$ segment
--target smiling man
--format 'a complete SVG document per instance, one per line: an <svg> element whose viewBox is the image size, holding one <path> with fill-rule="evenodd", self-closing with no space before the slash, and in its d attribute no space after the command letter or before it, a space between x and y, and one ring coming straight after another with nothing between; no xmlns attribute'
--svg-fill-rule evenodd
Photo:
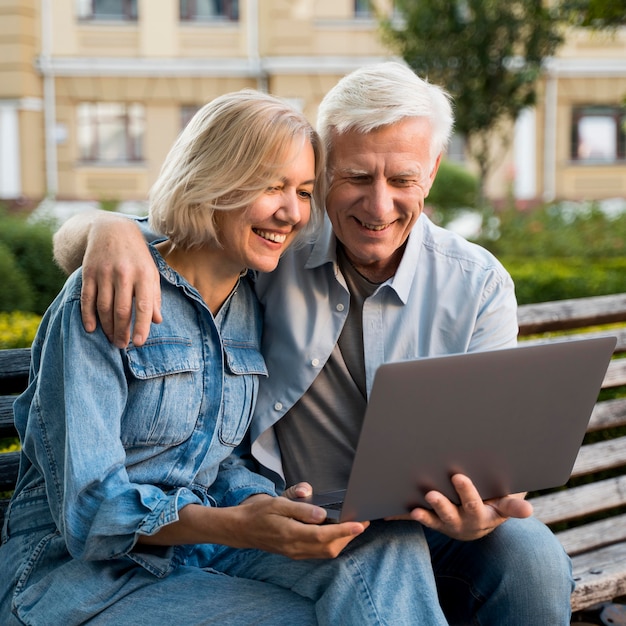
<svg viewBox="0 0 626 626"><path fill-rule="evenodd" d="M489 252L433 224L422 211L453 127L451 101L442 89L418 78L409 68L395 62L364 67L343 78L325 97L319 109L318 128L327 149L326 221L314 241L285 253L274 273L257 277L256 290L265 308L263 350L270 376L261 386L250 434L254 457L280 487L301 483L287 493L306 496L312 485L316 492L345 488L376 368L383 362L429 356L509 347L516 344L517 324L514 286L508 273ZM459 507L436 491L426 495L431 509L415 509L402 521L373 522L361 538L372 542L371 568L385 567L375 545L393 546L409 533L414 541L392 567L402 577L404 558L419 566L414 585L421 600L412 622L421 626L452 624L568 626L572 580L569 560L549 529L531 516L532 506L519 494L485 502L467 477L459 475L451 478L462 502ZM105 331L120 347L128 343L133 295L138 303L132 341L140 344L160 315L156 291L137 229L119 226L119 219L104 215L99 220L66 225L56 237L57 259L71 270L89 241L84 270L83 316L87 329L96 327L96 307ZM428 419L417 406L415 420Z"/></svg>

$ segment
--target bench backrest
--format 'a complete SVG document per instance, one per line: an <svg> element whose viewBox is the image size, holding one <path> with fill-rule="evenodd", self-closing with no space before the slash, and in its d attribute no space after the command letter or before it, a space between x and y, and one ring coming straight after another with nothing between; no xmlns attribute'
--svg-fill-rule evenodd
<svg viewBox="0 0 626 626"><path fill-rule="evenodd" d="M566 487L531 497L536 516L553 528L562 544L573 559L577 588L572 598L572 608L576 610L626 594L626 390L622 389L615 398L600 400L595 405L588 428L586 438L577 458L570 481ZM521 335L543 334L552 331L569 330L626 321L626 293L612 296L567 300L519 307L518 316ZM610 364L602 388L608 390L626 386L626 326L603 330L592 330L585 335L615 335L618 339L614 358ZM540 337L532 341L545 341L547 337Z"/></svg>
<svg viewBox="0 0 626 626"><path fill-rule="evenodd" d="M27 386L30 361L30 348L10 350L0 350L0 439L16 436L13 418L12 405L16 394L21 393ZM0 492L12 491L16 481L19 463L19 452L0 453ZM0 497L0 525L1 525L8 500Z"/></svg>

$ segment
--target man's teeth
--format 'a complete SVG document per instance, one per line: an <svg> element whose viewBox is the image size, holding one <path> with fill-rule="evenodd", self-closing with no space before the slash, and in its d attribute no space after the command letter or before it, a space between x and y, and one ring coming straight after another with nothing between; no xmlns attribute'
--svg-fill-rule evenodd
<svg viewBox="0 0 626 626"><path fill-rule="evenodd" d="M264 231L256 229L252 229L255 233L263 238L271 241L277 243L284 243L287 237L286 234L284 234L268 231Z"/></svg>
<svg viewBox="0 0 626 626"><path fill-rule="evenodd" d="M361 221L362 226L369 230L377 231L381 231L388 227L390 225L388 224L379 225L375 224L369 224L362 222Z"/></svg>

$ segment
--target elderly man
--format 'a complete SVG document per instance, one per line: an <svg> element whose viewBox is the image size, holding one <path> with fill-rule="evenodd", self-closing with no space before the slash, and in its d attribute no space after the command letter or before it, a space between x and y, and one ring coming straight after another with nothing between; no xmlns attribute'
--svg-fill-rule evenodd
<svg viewBox="0 0 626 626"><path fill-rule="evenodd" d="M375 369L386 361L514 346L517 338L516 303L511 277L489 252L431 223L422 211L452 129L453 117L448 95L397 62L364 67L343 78L325 97L319 109L318 128L328 150L326 207L327 219L314 240L286 253L273 274L257 277L256 290L265 310L264 352L270 376L262 385L250 430L252 454L264 469L291 497L345 487ZM569 625L572 582L569 560L551 532L532 516L532 507L520 493L484 502L468 477L457 474L451 479L462 503L458 506L434 490L426 496L430 509L417 508L406 516L414 540L409 558L420 563L415 585L421 600L412 624ZM55 239L57 259L67 271L77 266L86 247L82 317L88 330L96 327L96 307L105 332L120 348L129 341L133 296L137 305L132 342L142 344L152 323L161 321L155 273L137 229L116 215L76 217L60 230ZM390 546L407 521L373 522L360 539L385 536Z"/></svg>

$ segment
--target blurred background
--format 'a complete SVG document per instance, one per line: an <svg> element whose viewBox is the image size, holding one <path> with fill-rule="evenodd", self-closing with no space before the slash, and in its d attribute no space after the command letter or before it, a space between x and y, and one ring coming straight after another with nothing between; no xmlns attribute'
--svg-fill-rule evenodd
<svg viewBox="0 0 626 626"><path fill-rule="evenodd" d="M454 98L457 129L429 199L428 211L434 220L495 251L515 278L520 303L626 291L626 0L133 0L0 0L0 275L0 346L7 347L2 338L3 313L30 312L40 316L65 279L51 261L50 233L75 212L94 207L145 214L147 193L173 140L200 106L221 93L248 87L265 90L288 99L314 123L322 96L345 74L365 64L392 59L407 63L420 75L447 88Z"/></svg>

